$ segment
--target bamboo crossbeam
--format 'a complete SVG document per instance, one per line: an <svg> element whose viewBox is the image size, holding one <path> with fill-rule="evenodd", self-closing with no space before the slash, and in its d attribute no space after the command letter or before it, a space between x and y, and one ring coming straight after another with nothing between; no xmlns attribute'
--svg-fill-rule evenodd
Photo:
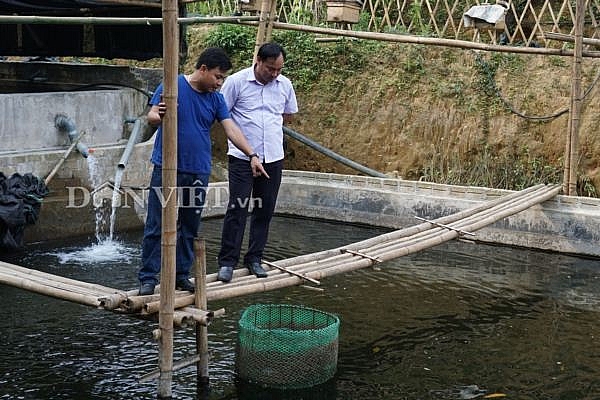
<svg viewBox="0 0 600 400"><path fill-rule="evenodd" d="M128 18L118 17L66 17L44 16L0 15L0 24L40 24L83 25L161 25L163 22L163 18L126 17ZM178 19L179 24L184 25L188 25L200 23L236 23L258 21L259 18L255 16L236 16L228 17L224 16L222 17L187 17Z"/></svg>
<svg viewBox="0 0 600 400"><path fill-rule="evenodd" d="M96 290L97 292L114 293L115 289L98 284L85 282L40 271L26 268L21 266L0 261L0 269L8 272L19 273L27 277L39 277L40 279L44 279L52 281L62 282L71 284L75 286L79 286Z"/></svg>
<svg viewBox="0 0 600 400"><path fill-rule="evenodd" d="M563 42L568 42L575 43L575 36L561 33L551 32L542 32L545 39L555 40ZM587 45L591 45L600 46L600 39L588 38L582 38L583 44Z"/></svg>
<svg viewBox="0 0 600 400"><path fill-rule="evenodd" d="M521 210L522 204L526 203L531 199L535 199L551 190L555 190L554 185L535 192L526 196L521 199L517 199L508 203L491 208L486 212L481 212L469 217L455 223L456 228L469 229L472 223L482 219L490 215L503 215L507 213L511 215L517 210ZM408 238L404 238L393 243L388 244L384 246L378 246L368 249L368 252L377 254L376 249L382 249L385 251L392 251L397 248L405 247L440 236L446 229L436 227L424 232L421 232Z"/></svg>
<svg viewBox="0 0 600 400"><path fill-rule="evenodd" d="M439 227L447 229L456 231L460 234L475 236L475 234L470 232L469 232L459 229L453 227L445 224L443 224L430 220L417 216L414 217L417 219L426 222Z"/></svg>
<svg viewBox="0 0 600 400"><path fill-rule="evenodd" d="M488 213L493 213L502 211L513 206L523 199L537 196L549 189L543 185L536 187L535 191L528 192L520 197L514 197L505 202L500 202L491 207L485 208L454 222L456 227L461 228L466 224L475 219L477 219ZM402 240L412 240L420 238L443 231L443 228L433 228L427 223L425 223L430 229L421 230L421 231L408 237L400 238L394 242L397 244L402 242ZM390 246L393 243L390 242L386 243L378 243L364 250L371 252L376 250L377 248ZM444 218L434 220L437 222L442 222Z"/></svg>
<svg viewBox="0 0 600 400"><path fill-rule="evenodd" d="M341 251L344 253L348 253L354 255L369 259L374 262L376 263L380 263L382 261L381 260L375 257L373 257L363 252L356 251L348 249L342 249Z"/></svg>
<svg viewBox="0 0 600 400"><path fill-rule="evenodd" d="M568 56L572 56L574 51L565 49L538 48L530 47L519 47L471 42L462 40L415 36L403 34L397 34L373 32L342 30L343 29L328 28L278 22L273 22L273 27L278 29L299 31L320 34L359 38L360 39L416 44L429 45L468 49L510 53L549 55ZM600 57L600 51L584 51L582 56L596 58ZM240 22L244 24L256 26L257 22Z"/></svg>
<svg viewBox="0 0 600 400"><path fill-rule="evenodd" d="M189 357L173 363L172 371L176 371L180 369L184 368L194 363L198 362L200 355L196 355ZM142 383L158 378L160 375L160 370L157 369L153 371L142 376L137 380Z"/></svg>
<svg viewBox="0 0 600 400"><path fill-rule="evenodd" d="M268 266L275 268L279 270L299 277L305 280L309 281L318 285L320 285L319 281L302 274L293 271L284 267L278 266L277 264L263 260L262 259L262 263L266 264Z"/></svg>

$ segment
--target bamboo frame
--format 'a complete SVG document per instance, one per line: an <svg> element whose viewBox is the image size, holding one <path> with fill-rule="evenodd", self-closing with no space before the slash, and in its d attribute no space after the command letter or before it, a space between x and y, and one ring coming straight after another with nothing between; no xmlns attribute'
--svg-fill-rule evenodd
<svg viewBox="0 0 600 400"><path fill-rule="evenodd" d="M397 231L339 248L278 261L278 265L284 265L295 272L318 280L328 276L370 266L376 263L375 259L385 261L425 249L459 237L459 231L433 226L427 222L412 227ZM435 220L435 222L451 226L459 230L474 231L556 196L562 190L559 185L537 185L526 190L501 197L460 213ZM290 276L286 272L272 270L267 278L258 279L246 272L240 274L230 283L215 282L208 285L207 296L208 301L218 300L272 290L305 283L304 279L297 276ZM194 295L180 296L175 302L176 309L194 303ZM158 303L146 303L145 312L150 314L157 311ZM352 249L371 257L366 258L362 255L357 256L346 251L342 253L342 249Z"/></svg>

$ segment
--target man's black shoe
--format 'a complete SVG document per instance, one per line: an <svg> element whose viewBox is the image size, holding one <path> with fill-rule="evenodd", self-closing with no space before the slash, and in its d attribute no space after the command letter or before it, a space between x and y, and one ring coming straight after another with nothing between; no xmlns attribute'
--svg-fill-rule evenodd
<svg viewBox="0 0 600 400"><path fill-rule="evenodd" d="M259 278L263 278L267 277L267 272L264 270L259 262L253 262L245 265L249 272Z"/></svg>
<svg viewBox="0 0 600 400"><path fill-rule="evenodd" d="M195 290L195 286L187 279L181 279L176 281L176 290L186 291L191 292L193 293Z"/></svg>
<svg viewBox="0 0 600 400"><path fill-rule="evenodd" d="M217 276L217 280L225 283L230 282L233 276L233 267L223 266L219 268L219 271Z"/></svg>
<svg viewBox="0 0 600 400"><path fill-rule="evenodd" d="M141 296L150 295L154 294L155 286L155 285L156 284L147 282L145 283L141 283L139 291L139 295Z"/></svg>

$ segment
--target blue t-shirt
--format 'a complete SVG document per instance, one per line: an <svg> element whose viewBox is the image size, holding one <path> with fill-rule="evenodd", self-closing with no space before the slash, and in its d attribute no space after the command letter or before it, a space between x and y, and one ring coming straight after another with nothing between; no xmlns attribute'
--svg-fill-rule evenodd
<svg viewBox="0 0 600 400"><path fill-rule="evenodd" d="M214 122L230 118L230 114L222 94L218 92L199 92L193 89L187 81L184 75L178 75L177 130L178 134L177 157L177 167L179 172L202 174L210 174L211 168L211 147L210 128ZM151 162L158 166L162 166L162 126L160 126L155 139ZM149 104L157 106L160 101L160 96L163 91L162 82L157 88Z"/></svg>

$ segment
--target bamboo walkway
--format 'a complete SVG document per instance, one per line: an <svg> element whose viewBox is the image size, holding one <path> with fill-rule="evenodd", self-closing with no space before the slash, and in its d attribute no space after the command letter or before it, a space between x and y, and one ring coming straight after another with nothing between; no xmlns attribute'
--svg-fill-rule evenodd
<svg viewBox="0 0 600 400"><path fill-rule="evenodd" d="M304 284L320 284L319 279L367 267L426 249L465 235L473 237L475 231L502 219L550 199L559 194L561 187L557 185L544 185L540 184L481 204L467 210L431 221L415 216L423 223L337 248L281 260L274 263L263 262L269 277L258 279L243 269L235 269L233 281L226 284L216 280L216 274L206 275L206 296L208 301L224 299ZM146 319L157 319L160 295L138 296L138 290L125 291L50 274L8 263L0 262L0 283L45 295L89 306ZM195 295L188 292L177 291L175 295L175 308L174 325L184 326L195 321L207 326L214 313L193 307Z"/></svg>

